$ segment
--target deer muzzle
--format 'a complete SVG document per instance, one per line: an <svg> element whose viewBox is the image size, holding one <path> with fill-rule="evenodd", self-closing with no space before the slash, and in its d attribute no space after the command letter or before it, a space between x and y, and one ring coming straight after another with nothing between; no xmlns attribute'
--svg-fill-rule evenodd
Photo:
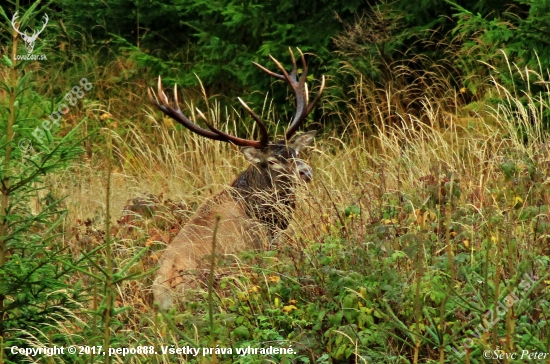
<svg viewBox="0 0 550 364"><path fill-rule="evenodd" d="M305 163L301 161L296 162L297 174L302 181L306 183L310 182L312 180L313 176L313 170L310 166Z"/></svg>

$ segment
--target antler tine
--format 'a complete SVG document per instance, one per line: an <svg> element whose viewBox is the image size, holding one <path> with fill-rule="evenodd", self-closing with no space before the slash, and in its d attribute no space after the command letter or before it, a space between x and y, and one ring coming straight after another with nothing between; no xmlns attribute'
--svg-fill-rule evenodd
<svg viewBox="0 0 550 364"><path fill-rule="evenodd" d="M304 56L300 49L298 48L303 67L302 73L299 82L297 79L297 74L294 70L297 70L297 66L293 51L289 48L293 64L293 72L294 80L288 80L295 93L296 105L296 112L284 137L288 140L292 137L307 117L308 114L307 109L307 92L306 88L307 70L307 64Z"/></svg>
<svg viewBox="0 0 550 364"><path fill-rule="evenodd" d="M315 98L312 102L308 104L307 110L307 114L308 114L314 109L316 105L320 100L325 87L325 76L323 75L322 77L321 84L320 88Z"/></svg>
<svg viewBox="0 0 550 364"><path fill-rule="evenodd" d="M175 82L174 87L174 92L173 90L174 100L175 105L179 110L179 102L177 89L177 85Z"/></svg>
<svg viewBox="0 0 550 364"><path fill-rule="evenodd" d="M245 109L251 116L254 119L258 125L260 133L260 142L265 148L269 142L269 136L267 128L263 122L261 121L260 117L256 115L252 109L250 109L248 105L239 97L238 98L239 101Z"/></svg>
<svg viewBox="0 0 550 364"><path fill-rule="evenodd" d="M325 79L323 75L321 89L314 100L310 105L308 98L309 94L306 83L307 79L308 67L304 55L298 47L303 68L299 81L295 80L291 85L295 92L296 104L296 112L284 137L288 140L293 136L306 119L320 99L324 89ZM296 62L292 51L291 49L291 54L294 67L296 67Z"/></svg>
<svg viewBox="0 0 550 364"><path fill-rule="evenodd" d="M300 56L302 63L302 73L300 78L300 82L301 84L305 84L307 79L308 68L304 55L300 49L298 48L299 54L300 52ZM294 57L292 57L294 62L295 67L296 66L296 62L294 61Z"/></svg>
<svg viewBox="0 0 550 364"><path fill-rule="evenodd" d="M156 99L160 99L163 104L165 108L168 107L169 107L168 101L163 89L162 84L161 77L159 76L157 84L157 90Z"/></svg>
<svg viewBox="0 0 550 364"><path fill-rule="evenodd" d="M269 55L270 58L276 65L281 71L283 74L283 79L290 83L293 87L296 80L291 79L289 74L288 73L285 69L283 65L276 59L273 56Z"/></svg>
<svg viewBox="0 0 550 364"><path fill-rule="evenodd" d="M262 128L260 126L261 137L260 141L253 141L233 136L222 131L216 128L211 124L203 113L197 108L196 109L199 115L204 121L208 128L213 132L224 138L223 140L234 144L240 146L249 146L253 147L257 149L263 149L267 146L269 142L269 138L267 134L267 130L265 130L265 136L262 132Z"/></svg>
<svg viewBox="0 0 550 364"><path fill-rule="evenodd" d="M281 63L271 55L269 57L283 74L276 73L269 70L255 62L253 64L269 75L278 79L286 81L292 88L294 92L296 101L296 112L290 123L289 128L286 133L285 137L288 141L303 123L320 99L325 85L325 79L323 75L320 91L310 105L308 98L309 95L306 82L307 81L308 67L303 52L298 48L302 65L302 71L298 80L298 69L296 59L291 48L289 48L292 62L292 72L289 74Z"/></svg>
<svg viewBox="0 0 550 364"><path fill-rule="evenodd" d="M289 52L291 56L293 68L291 74L292 78L293 76L293 81L297 81L297 74L298 70L295 58L292 50L290 46L289 48ZM298 49L300 53L301 54L302 54L300 50ZM303 54L302 57L303 59Z"/></svg>
<svg viewBox="0 0 550 364"><path fill-rule="evenodd" d="M281 80L285 80L285 76L273 72L267 69L261 65L257 63L252 61L253 64L266 73L271 76Z"/></svg>
<svg viewBox="0 0 550 364"><path fill-rule="evenodd" d="M200 127L184 115L179 107L179 102L177 94L177 85L174 86L174 91L175 107L171 106L168 98L163 90L161 78L159 75L157 89L157 94L153 93L151 88L148 89L149 99L158 109L191 131L201 136L214 140L228 142L243 147L247 146L262 149L266 147L268 143L267 128L259 121L261 137L260 141L249 140L236 137L219 130L209 123L207 119L201 111L197 109L200 117L204 119L206 124L210 130L207 130Z"/></svg>
<svg viewBox="0 0 550 364"><path fill-rule="evenodd" d="M213 132L204 129L196 125L181 112L181 111L177 102L175 108L170 105L168 98L164 92L162 85L161 77L159 75L157 89L157 94L153 94L152 90L149 88L149 96L151 101L158 109L188 129L197 134L210 139L217 140L224 140L221 136ZM177 94L177 87L174 88L175 94Z"/></svg>
<svg viewBox="0 0 550 364"><path fill-rule="evenodd" d="M214 127L209 121L208 119L201 110L197 107L195 107L195 109L197 112L200 118L202 118L205 123L209 129L217 134L222 133L224 133L223 132Z"/></svg>

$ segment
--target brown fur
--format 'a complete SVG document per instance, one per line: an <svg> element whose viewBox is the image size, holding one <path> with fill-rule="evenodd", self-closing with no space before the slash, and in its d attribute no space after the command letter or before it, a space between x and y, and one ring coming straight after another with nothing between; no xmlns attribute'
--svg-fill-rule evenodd
<svg viewBox="0 0 550 364"><path fill-rule="evenodd" d="M196 278L193 273L202 268L200 263L203 258L211 253L213 233L217 214L221 217L218 227L216 253L227 255L250 249L264 249L278 232L287 228L295 205L295 189L297 181L308 182L312 176L311 168L306 164L297 158L301 149L312 144L315 132L301 134L286 146L281 142L270 145L263 151L250 147L241 148L251 166L237 177L230 187L207 201L198 209L194 217L180 232L166 250L160 260L160 268L153 284L153 289L155 300L163 310L172 306L174 298L187 288L196 286Z"/></svg>

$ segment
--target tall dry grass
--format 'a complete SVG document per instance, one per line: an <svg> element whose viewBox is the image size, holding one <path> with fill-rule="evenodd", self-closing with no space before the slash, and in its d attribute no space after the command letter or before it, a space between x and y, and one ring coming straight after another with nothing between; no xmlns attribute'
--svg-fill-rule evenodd
<svg viewBox="0 0 550 364"><path fill-rule="evenodd" d="M533 158L537 155L550 162L543 122L549 105L545 95L518 95L508 91L493 78L491 91L502 100L497 104L487 103L474 114L455 100L449 109L449 100L426 94L416 100L413 110L402 107L403 91L390 88L378 89L358 74L353 92L356 97L347 113L341 117L341 124L337 131L322 130L314 147L305 155L316 172L313 182L298 189L299 203L285 245L300 249L305 242L319 242L339 222L350 240L359 242L363 239L368 223L379 217L378 210L388 203L385 196L394 195L418 209L434 195L418 193L425 190L427 176L433 176L436 180L453 179L460 187L460 195L455 203L480 209L487 205L501 211L505 206L490 188L503 176L501 165L504 160L514 160L521 164L525 156ZM182 201L183 213L188 218L194 209L231 182L247 166L237 147L204 139L178 127L147 106L141 108L143 123L129 122L132 115L100 116L109 112L109 100L89 114L102 128L102 132L113 135L114 153L117 161L113 176L112 205L114 220L122 219L130 200L149 194L161 197L148 201L153 206L163 204L163 200ZM75 252L88 250L102 240L89 229L101 229L100 223L104 215L105 174L101 158L86 159L64 175L50 177L50 187L57 195L67 195L66 203L69 210L66 240ZM132 228L121 226L110 232L117 236L113 253L116 266L123 266L144 244L152 247L151 254L139 262L135 269L144 271L155 266L162 249L176 233L186 219L175 219L171 210L154 209L152 214L135 213ZM120 320L124 325L118 329L129 334L134 332L135 345L178 344L178 332L165 323L153 309L150 291L150 279L122 283L118 289L116 306L130 306ZM218 121L229 120L225 127L232 132L243 123L234 112L214 107L214 116ZM362 209L360 220L345 221L345 208L355 204ZM84 320L66 326L67 335L75 335L75 342L82 339L77 334L87 324ZM241 266L235 272L234 283L245 291L252 287L238 275L247 267ZM536 77L539 83L547 84L543 76L530 71L528 77ZM142 98L134 101L136 105L148 105L143 89ZM141 362L145 357L135 356L129 362ZM447 95L457 95L449 89ZM380 104L381 99L387 100L385 105Z"/></svg>

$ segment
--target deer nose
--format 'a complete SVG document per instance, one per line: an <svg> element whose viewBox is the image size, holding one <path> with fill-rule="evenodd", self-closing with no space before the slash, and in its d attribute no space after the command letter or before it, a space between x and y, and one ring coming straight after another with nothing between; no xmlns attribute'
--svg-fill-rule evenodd
<svg viewBox="0 0 550 364"><path fill-rule="evenodd" d="M303 168L299 170L300 179L303 181L307 183L311 181L313 177L313 172L311 168Z"/></svg>

